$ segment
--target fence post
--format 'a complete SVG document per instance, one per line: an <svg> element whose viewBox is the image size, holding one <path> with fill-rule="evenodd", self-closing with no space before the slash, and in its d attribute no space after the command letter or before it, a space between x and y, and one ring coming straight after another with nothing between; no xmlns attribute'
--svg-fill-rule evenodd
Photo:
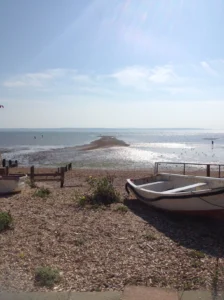
<svg viewBox="0 0 224 300"><path fill-rule="evenodd" d="M2 166L5 167L6 167L6 160L4 158L2 161Z"/></svg>
<svg viewBox="0 0 224 300"><path fill-rule="evenodd" d="M19 161L15 160L15 166L18 167L18 162Z"/></svg>
<svg viewBox="0 0 224 300"><path fill-rule="evenodd" d="M211 165L207 164L207 177L210 177L210 166Z"/></svg>
<svg viewBox="0 0 224 300"><path fill-rule="evenodd" d="M219 164L219 179L221 176L221 166Z"/></svg>
<svg viewBox="0 0 224 300"><path fill-rule="evenodd" d="M184 162L184 167L183 172L184 176L186 173L186 169L185 171L186 166Z"/></svg>
<svg viewBox="0 0 224 300"><path fill-rule="evenodd" d="M5 169L5 173L8 177L9 173L9 166L6 166Z"/></svg>
<svg viewBox="0 0 224 300"><path fill-rule="evenodd" d="M65 169L64 167L61 167L61 186L60 187L62 188L64 184L64 181Z"/></svg>
<svg viewBox="0 0 224 300"><path fill-rule="evenodd" d="M34 174L35 176L34 170L34 166L31 166L30 171L30 179L31 185L34 185Z"/></svg>

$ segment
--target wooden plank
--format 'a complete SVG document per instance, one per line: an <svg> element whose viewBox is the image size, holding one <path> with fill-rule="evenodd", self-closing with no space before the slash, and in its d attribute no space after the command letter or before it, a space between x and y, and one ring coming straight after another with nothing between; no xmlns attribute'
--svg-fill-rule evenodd
<svg viewBox="0 0 224 300"><path fill-rule="evenodd" d="M41 176L39 177L48 176L55 176L53 177L58 176L62 175L60 174L62 173L37 173L33 175L35 176L33 177L36 177Z"/></svg>
<svg viewBox="0 0 224 300"><path fill-rule="evenodd" d="M62 180L60 178L56 179L51 178L53 179L47 179L41 178L43 179L35 179L36 182L40 182L51 181L58 181L58 182Z"/></svg>

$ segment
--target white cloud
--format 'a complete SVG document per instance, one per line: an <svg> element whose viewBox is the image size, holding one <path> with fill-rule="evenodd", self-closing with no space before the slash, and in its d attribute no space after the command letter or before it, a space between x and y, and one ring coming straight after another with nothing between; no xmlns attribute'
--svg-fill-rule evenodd
<svg viewBox="0 0 224 300"><path fill-rule="evenodd" d="M212 68L208 62L204 61L203 61L200 63L202 67L205 71L211 75L216 76L214 75L218 75L216 71Z"/></svg>
<svg viewBox="0 0 224 300"><path fill-rule="evenodd" d="M135 87L139 89L151 89L155 84L157 85L161 84L162 85L166 84L177 83L179 79L179 78L175 72L173 66L171 65L167 65L163 66L157 66L153 68L148 68L139 66L129 67L112 74L111 77L116 78L121 85L127 86L131 86Z"/></svg>
<svg viewBox="0 0 224 300"><path fill-rule="evenodd" d="M115 73L111 74L111 77L117 79L120 84L126 86L133 86L137 88L147 87L147 79L149 76L149 72L147 68L135 66L133 67L128 67Z"/></svg>
<svg viewBox="0 0 224 300"><path fill-rule="evenodd" d="M160 84L161 83L170 83L174 82L178 80L178 76L176 75L174 70L172 66L170 65L166 65L168 66L160 66L156 67L150 71L151 75L150 74L149 79L151 82Z"/></svg>
<svg viewBox="0 0 224 300"><path fill-rule="evenodd" d="M12 88L15 87L42 87L48 82L66 75L66 73L71 72L71 71L64 69L50 69L48 70L43 71L45 72L29 73L20 75L12 78L3 82L3 86Z"/></svg>

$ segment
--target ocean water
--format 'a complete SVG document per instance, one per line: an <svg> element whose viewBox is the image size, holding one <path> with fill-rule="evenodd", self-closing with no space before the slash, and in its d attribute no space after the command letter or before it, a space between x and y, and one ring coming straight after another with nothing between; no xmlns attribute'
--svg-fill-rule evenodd
<svg viewBox="0 0 224 300"><path fill-rule="evenodd" d="M20 165L28 166L34 164L37 166L58 166L68 162L73 162L73 166L84 168L110 168L115 169L132 168L151 168L156 161L164 161L204 163L224 163L224 130L198 129L66 129L42 130L0 130L0 149L3 158L10 159L17 159ZM72 147L87 144L94 140L98 139L101 135L113 136L130 144L130 147L118 147L85 151L79 151ZM215 141L212 148L211 140Z"/></svg>

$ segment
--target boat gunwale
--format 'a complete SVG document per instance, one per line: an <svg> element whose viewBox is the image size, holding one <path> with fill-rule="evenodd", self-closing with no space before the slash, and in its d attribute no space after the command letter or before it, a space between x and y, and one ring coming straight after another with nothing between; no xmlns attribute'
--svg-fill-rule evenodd
<svg viewBox="0 0 224 300"><path fill-rule="evenodd" d="M189 193L190 192L184 192L173 194L162 194L161 192L157 192L149 190L138 188L138 189L149 192L152 194L159 195L161 195L155 198L147 198L139 194L136 190L136 188L137 186L132 184L130 179L128 179L126 184L125 187L125 188L128 193L131 192L127 189L130 188L134 194L145 202L145 201L150 202L154 202L159 201L165 199L172 199L176 200L183 199L187 199L197 197L209 197L215 195L224 194L224 187L222 188L209 189L209 192L201 192L206 190L192 191Z"/></svg>

